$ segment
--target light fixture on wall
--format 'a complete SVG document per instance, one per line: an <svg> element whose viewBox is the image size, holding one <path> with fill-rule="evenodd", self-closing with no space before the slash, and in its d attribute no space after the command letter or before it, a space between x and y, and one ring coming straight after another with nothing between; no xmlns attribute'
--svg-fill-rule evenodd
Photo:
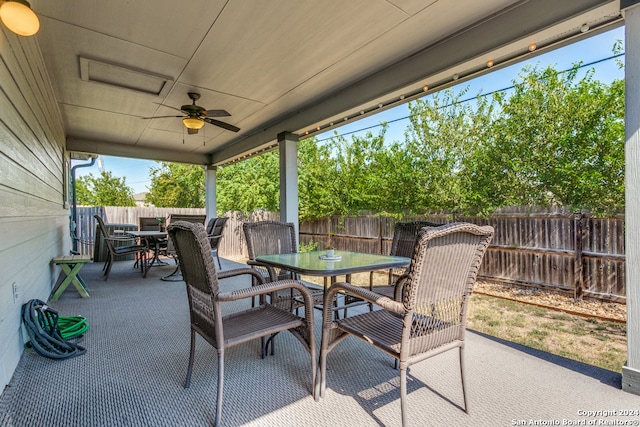
<svg viewBox="0 0 640 427"><path fill-rule="evenodd" d="M37 16L31 8L29 3L25 0L5 0L0 2L0 18L6 27L13 32L19 35L26 36L34 35L39 29L40 24Z"/></svg>
<svg viewBox="0 0 640 427"><path fill-rule="evenodd" d="M193 129L196 130L201 129L204 125L204 121L199 118L195 117L184 117L182 121L185 126L189 129Z"/></svg>

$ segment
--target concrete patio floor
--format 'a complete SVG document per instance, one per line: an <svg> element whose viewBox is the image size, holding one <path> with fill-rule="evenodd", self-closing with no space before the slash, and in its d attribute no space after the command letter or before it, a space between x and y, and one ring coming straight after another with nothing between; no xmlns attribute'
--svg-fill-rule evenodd
<svg viewBox="0 0 640 427"><path fill-rule="evenodd" d="M189 351L189 324L187 299L183 282L166 282L159 279L173 271L174 265L152 268L145 280L132 266L132 261L115 262L109 281L102 280L101 263L87 264L80 272L90 289L90 298L82 299L71 285L53 306L62 316L81 315L87 317L90 327L82 344L88 351L82 356L62 361L43 358L30 349L25 351L13 378L0 397L0 426L205 426L213 424L217 381L217 356L203 339L198 339L191 388L183 389ZM466 363L469 415L463 411L457 352L449 352L413 366L409 371L409 423L416 426L604 425L640 425L640 397L622 391L620 374L468 331ZM225 382L222 423L229 426L400 426L400 414L398 373L389 357L350 337L329 354L327 396L315 402L311 394L310 358L291 334L281 334L276 338L276 355L260 360L259 341L232 348L225 353ZM249 286L249 278L223 280L223 290ZM320 339L320 315L315 313L318 348ZM239 264L222 259L223 268L237 268ZM240 308L241 304L228 307L230 311Z"/></svg>

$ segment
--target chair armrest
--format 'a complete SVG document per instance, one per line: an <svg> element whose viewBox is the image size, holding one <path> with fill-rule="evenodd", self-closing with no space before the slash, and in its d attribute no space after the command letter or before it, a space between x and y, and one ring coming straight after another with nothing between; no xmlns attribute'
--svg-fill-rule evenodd
<svg viewBox="0 0 640 427"><path fill-rule="evenodd" d="M272 266L260 263L254 260L249 260L248 259L247 264L253 267L260 267L266 269L269 275L270 279L270 281L277 281L277 275L274 268Z"/></svg>
<svg viewBox="0 0 640 427"><path fill-rule="evenodd" d="M394 299L397 301L401 301L405 283L408 279L410 274L406 273L398 277L398 279L393 283L394 289Z"/></svg>
<svg viewBox="0 0 640 427"><path fill-rule="evenodd" d="M241 275L247 274L253 276L257 280L260 285L264 283L264 277L260 273L255 270L251 268L246 268L242 267L244 268L240 268L229 270L221 271L217 272L217 276L219 280L231 277L235 277Z"/></svg>
<svg viewBox="0 0 640 427"><path fill-rule="evenodd" d="M137 238L135 237L122 237L108 236L104 236L104 239L116 242L136 241L137 241Z"/></svg>
<svg viewBox="0 0 640 427"><path fill-rule="evenodd" d="M295 280L280 280L282 281L270 282L229 292L219 293L217 296L217 301L222 302L230 302L253 297L258 296L275 293L282 290L295 289L300 293L304 300L305 308L305 317L309 324L313 324L313 298L311 293L302 282Z"/></svg>
<svg viewBox="0 0 640 427"><path fill-rule="evenodd" d="M404 314L405 312L404 304L385 296L381 295L362 287L357 287L345 282L336 282L325 292L323 314L325 321L332 322L333 314L331 309L334 296L340 292L355 296L366 301L379 306L389 311Z"/></svg>

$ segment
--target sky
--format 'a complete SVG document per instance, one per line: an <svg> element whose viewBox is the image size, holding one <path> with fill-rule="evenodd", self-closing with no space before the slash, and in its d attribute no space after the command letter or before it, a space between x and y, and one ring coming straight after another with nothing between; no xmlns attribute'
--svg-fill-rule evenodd
<svg viewBox="0 0 640 427"><path fill-rule="evenodd" d="M511 86L524 66L528 64L538 65L540 67L552 66L557 70L566 70L579 61L585 64L605 59L613 55L612 50L615 42L619 40L624 41L624 26L612 30L516 64L493 72L455 86L454 91L468 87L467 97L473 97L481 93L487 93ZM125 183L136 193L148 191L150 184L149 169L160 166L158 162L144 160L107 156L101 156L94 166L76 169L76 177L92 174L98 176L102 167L116 177L125 178ZM343 126L335 130L350 139L350 135L364 134L368 132L377 133L381 122L389 123L385 139L392 141L402 141L404 131L408 123L408 108L406 104ZM595 64L591 67L595 70L595 78L605 83L624 78L624 72L613 59ZM316 136L320 140L327 139L334 135L334 130ZM87 163L83 161L74 161L72 165ZM624 57L619 58L624 62Z"/></svg>

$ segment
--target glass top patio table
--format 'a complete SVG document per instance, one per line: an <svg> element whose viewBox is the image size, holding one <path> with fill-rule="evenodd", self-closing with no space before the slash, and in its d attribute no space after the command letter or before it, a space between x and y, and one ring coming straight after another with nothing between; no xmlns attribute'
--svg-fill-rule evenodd
<svg viewBox="0 0 640 427"><path fill-rule="evenodd" d="M140 231L132 230L128 230L123 233L136 237L145 238L166 238L168 234L166 231L154 231L150 230Z"/></svg>
<svg viewBox="0 0 640 427"><path fill-rule="evenodd" d="M335 256L341 258L336 260L322 259L321 256L325 255L327 251L317 251L298 253L263 255L256 257L256 262L284 269L305 275L331 277L342 275L349 275L354 273L408 266L411 258L338 250L334 250Z"/></svg>
<svg viewBox="0 0 640 427"><path fill-rule="evenodd" d="M321 258L326 255L326 251L316 251L301 253L277 254L256 256L257 263L283 269L304 275L324 277L324 293L327 289L329 276L332 283L336 281L336 276L346 275L346 282L351 282L351 274L400 267L404 267L410 264L411 259L406 257L393 256L338 250L334 250L334 255L340 259L331 260ZM345 298L343 305L336 304L333 308L337 316L339 310L344 310L344 317L348 316L346 308L364 304L365 302L357 298ZM322 305L316 305L316 309L322 309Z"/></svg>

